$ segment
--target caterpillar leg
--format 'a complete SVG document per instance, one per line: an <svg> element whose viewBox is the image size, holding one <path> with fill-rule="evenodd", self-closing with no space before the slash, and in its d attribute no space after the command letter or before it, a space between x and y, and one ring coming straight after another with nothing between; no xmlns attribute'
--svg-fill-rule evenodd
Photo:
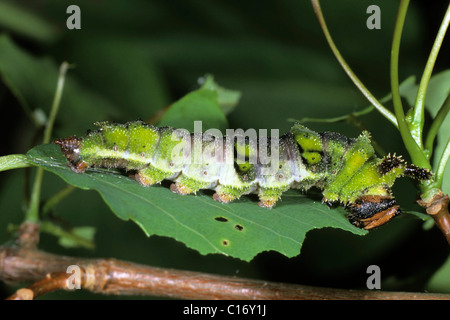
<svg viewBox="0 0 450 320"><path fill-rule="evenodd" d="M171 184L170 189L173 192L181 195L185 195L189 194L194 193L202 189L208 189L208 188L211 184L211 182L207 181L202 181L190 178L184 175L179 176L175 181L176 182Z"/></svg>
<svg viewBox="0 0 450 320"><path fill-rule="evenodd" d="M186 185L179 183L181 182L175 182L177 183L173 183L170 185L170 189L171 191L180 195L185 195L193 193L197 191L192 189Z"/></svg>
<svg viewBox="0 0 450 320"><path fill-rule="evenodd" d="M238 197L236 196L221 192L217 192L213 194L213 199L216 201L223 203L228 203L232 201L237 199Z"/></svg>
<svg viewBox="0 0 450 320"><path fill-rule="evenodd" d="M261 207L268 208L272 208L280 198L282 194L285 190L284 188L261 188L259 194L258 194L260 201L258 204Z"/></svg>
<svg viewBox="0 0 450 320"><path fill-rule="evenodd" d="M393 198L384 196L362 196L355 201L351 206L351 211L348 218L351 223L356 226L368 230L378 227L386 223L401 213L399 206Z"/></svg>
<svg viewBox="0 0 450 320"><path fill-rule="evenodd" d="M134 177L135 179L140 185L145 186L150 186L154 184L161 182L157 180L152 178L152 177L141 170L136 173Z"/></svg>
<svg viewBox="0 0 450 320"><path fill-rule="evenodd" d="M261 197L259 203L258 201L258 206L262 207L263 208L268 208L270 209L275 205L278 200L278 198L267 198L261 199Z"/></svg>
<svg viewBox="0 0 450 320"><path fill-rule="evenodd" d="M216 201L223 203L228 203L235 200L239 199L242 195L249 193L249 191L252 189L248 187L244 188L238 188L230 186L222 185L218 185L215 189L216 192L214 193L213 198Z"/></svg>
<svg viewBox="0 0 450 320"><path fill-rule="evenodd" d="M145 168L138 171L135 175L135 179L137 182L143 186L150 186L154 184L161 183L161 181L170 177L174 174L170 172L165 172L151 166L149 166Z"/></svg>
<svg viewBox="0 0 450 320"><path fill-rule="evenodd" d="M83 161L80 161L75 164L69 164L69 165L72 170L73 171L77 173L84 173L87 168L88 168L88 164L87 163Z"/></svg>

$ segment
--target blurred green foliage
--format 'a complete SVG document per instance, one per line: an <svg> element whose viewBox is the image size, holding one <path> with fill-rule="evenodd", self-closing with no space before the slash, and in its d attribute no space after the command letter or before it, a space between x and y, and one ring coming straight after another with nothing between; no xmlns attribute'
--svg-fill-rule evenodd
<svg viewBox="0 0 450 320"><path fill-rule="evenodd" d="M67 8L73 2L64 0L0 0L0 46L11 41L18 49L14 51L0 50L1 85L0 92L2 142L0 154L24 153L41 141L40 116L48 114L56 85L57 67L64 60L76 66L69 73L53 136L82 135L94 121L109 120L124 122L139 118L150 119L160 110L198 87L197 80L209 72L224 87L239 90L242 94L239 106L227 117L231 128L279 128L283 134L291 125L287 118L334 117L361 109L368 104L343 72L328 47L309 2L305 0L223 1L180 0L176 1L113 0L105 1L76 1L81 10L81 30L67 30ZM444 271L434 274L448 257L448 247L437 229L425 230L420 220L405 216L362 237L334 229L321 229L308 233L300 256L289 259L278 253L264 252L249 263L219 255L201 255L170 238L148 237L134 224L117 219L94 191L76 190L50 212L51 219L70 227L92 226L96 228L94 250L60 247L55 237L42 233L41 248L50 252L91 257L111 257L157 266L184 269L294 283L346 288L365 288L367 267L372 264L380 265L382 273L382 289L422 291L433 275L428 291L450 292L449 276ZM397 2L386 0L376 1L381 10L381 30L368 30L366 9L372 1L322 0L322 8L333 38L350 65L376 96L381 97L389 92L389 59ZM447 4L436 1L428 4L410 3L400 54L400 81L413 74L419 78ZM20 224L33 170L17 169L0 175L0 243L12 239L6 228L10 224ZM379 114L373 112L360 119L387 152L407 155L398 132ZM416 192L411 182L406 180L395 185L394 193L405 208L421 211L414 203ZM318 131L337 131L348 136L357 136L360 130L345 123L315 124L310 127ZM44 201L63 188L65 183L55 175L45 174L42 196ZM449 41L442 48L435 70L448 69ZM35 69L16 63L19 55L33 56L42 63ZM53 293L48 298L102 297L77 293ZM14 90L15 76L27 75L18 81L25 86L19 90ZM1 285L3 296L15 289Z"/></svg>

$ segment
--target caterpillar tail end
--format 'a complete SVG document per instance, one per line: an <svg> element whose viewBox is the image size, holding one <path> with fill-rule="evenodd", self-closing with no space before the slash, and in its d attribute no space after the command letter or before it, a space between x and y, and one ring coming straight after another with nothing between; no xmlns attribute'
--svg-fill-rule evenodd
<svg viewBox="0 0 450 320"><path fill-rule="evenodd" d="M66 158L69 161L68 164L73 171L77 173L83 173L89 165L85 162L80 159L80 151L81 143L82 139L72 136L65 139L57 139L53 142L58 145Z"/></svg>

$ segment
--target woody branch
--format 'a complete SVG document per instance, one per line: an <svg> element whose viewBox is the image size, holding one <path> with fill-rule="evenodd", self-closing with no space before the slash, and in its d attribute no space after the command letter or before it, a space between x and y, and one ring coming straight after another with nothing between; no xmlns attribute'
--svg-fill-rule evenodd
<svg viewBox="0 0 450 320"><path fill-rule="evenodd" d="M434 219L436 226L441 230L450 246L450 216L448 208L449 200L449 196L445 195L441 192L438 192L432 199L428 201L420 200L418 202L421 206L425 208L427 213Z"/></svg>
<svg viewBox="0 0 450 320"><path fill-rule="evenodd" d="M69 265L78 265L81 270L81 288L96 293L111 295L139 295L178 298L185 299L289 299L405 299L450 299L450 295L421 293L370 291L323 288L222 276L195 272L151 267L113 259L87 259L56 255L39 250L37 246L39 229L37 224L25 223L21 228L17 241L12 245L0 246L0 279L8 284L28 282L35 283L14 293L9 299L32 299L49 292L62 289L68 290L67 280L70 275L65 272Z"/></svg>

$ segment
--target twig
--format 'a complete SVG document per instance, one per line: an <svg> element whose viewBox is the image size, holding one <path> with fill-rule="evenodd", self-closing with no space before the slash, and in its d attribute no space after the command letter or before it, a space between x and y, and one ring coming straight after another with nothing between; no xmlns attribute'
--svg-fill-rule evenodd
<svg viewBox="0 0 450 320"><path fill-rule="evenodd" d="M397 120L399 130L404 144L414 164L422 168L431 169L430 163L426 157L422 148L421 137L417 139L421 142L418 144L413 136L417 134L415 130L411 130L406 120L402 104L399 88L399 81L398 76L400 44L402 35L403 28L410 0L400 0L397 16L394 27L394 31L392 43L390 65L390 74L392 99L394 108L394 112Z"/></svg>
<svg viewBox="0 0 450 320"><path fill-rule="evenodd" d="M49 143L53 126L60 103L64 86L65 79L65 75L69 66L68 62L63 62L60 67L58 79L57 86L48 121L47 121L44 133L43 143ZM39 222L39 213L40 199L41 189L44 171L41 167L38 167L36 173L34 180L29 206L26 212L25 216L25 220L31 222Z"/></svg>
<svg viewBox="0 0 450 320"><path fill-rule="evenodd" d="M346 73L355 85L371 104L387 119L395 126L398 127L397 120L394 114L381 104L365 86L362 82L356 75L345 60L338 49L333 40L330 34L323 15L320 5L319 0L311 0L312 5L315 13L317 17L326 39L336 58Z"/></svg>
<svg viewBox="0 0 450 320"><path fill-rule="evenodd" d="M413 116L413 122L416 127L416 142L421 145L422 134L423 130L424 119L425 99L429 83L437 57L443 42L445 35L450 23L450 4L449 4L436 37L428 59L422 76L420 82L417 93ZM433 145L433 140L429 141L426 141L426 146L430 147L431 152ZM436 120L440 121L436 115Z"/></svg>
<svg viewBox="0 0 450 320"><path fill-rule="evenodd" d="M71 275L66 273L61 272L59 273L50 273L44 278L28 287L17 290L14 294L7 298L7 300L32 300L44 294L58 290L67 288L66 287L67 278Z"/></svg>
<svg viewBox="0 0 450 320"><path fill-rule="evenodd" d="M433 146L435 139L436 136L444 120L448 114L450 110L450 93L437 113L428 132L425 142L425 148L429 151L430 157L433 152Z"/></svg>
<svg viewBox="0 0 450 320"><path fill-rule="evenodd" d="M36 282L27 288L18 290L10 299L31 299L53 290L68 289L66 279L72 275L65 272L68 266L75 265L80 267L81 288L97 293L113 295L140 295L189 299L272 299L281 300L306 299L310 300L331 299L392 299L450 299L450 295L422 293L392 292L335 289L306 286L230 277L194 272L151 267L112 259L86 259L55 255L38 250L35 245L38 237L27 234L27 236L20 235L22 240L11 246L0 246L0 279L8 283ZM25 232L37 233L37 228L27 224L21 230Z"/></svg>

